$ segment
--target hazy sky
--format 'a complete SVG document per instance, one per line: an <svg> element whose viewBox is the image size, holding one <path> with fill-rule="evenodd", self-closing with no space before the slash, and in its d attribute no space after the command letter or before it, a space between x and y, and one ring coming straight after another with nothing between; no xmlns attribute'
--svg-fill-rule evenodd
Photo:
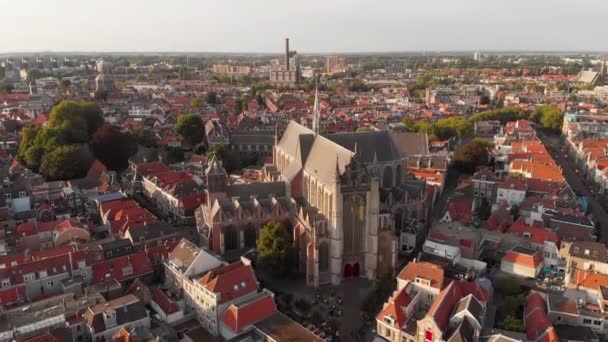
<svg viewBox="0 0 608 342"><path fill-rule="evenodd" d="M305 0L12 0L0 0L0 52L33 51L183 51L282 52L284 37L291 37L293 49L303 52L417 51L428 50L608 50L608 0Z"/></svg>

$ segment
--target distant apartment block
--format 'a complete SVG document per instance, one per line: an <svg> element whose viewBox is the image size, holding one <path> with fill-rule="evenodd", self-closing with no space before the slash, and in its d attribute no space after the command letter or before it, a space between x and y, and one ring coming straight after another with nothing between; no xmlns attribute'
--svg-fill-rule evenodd
<svg viewBox="0 0 608 342"><path fill-rule="evenodd" d="M251 73L251 67L242 65L220 64L214 64L212 68L214 73L225 75L246 75Z"/></svg>

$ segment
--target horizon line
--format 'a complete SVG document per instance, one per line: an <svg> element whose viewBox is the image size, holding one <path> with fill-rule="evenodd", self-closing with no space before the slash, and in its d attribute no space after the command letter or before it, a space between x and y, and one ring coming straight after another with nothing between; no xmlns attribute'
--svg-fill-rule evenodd
<svg viewBox="0 0 608 342"><path fill-rule="evenodd" d="M525 49L491 49L481 50L465 49L461 50L453 49L447 49L445 50L437 49L431 50L408 50L346 51L342 52L330 51L304 52L298 52L299 55L346 55L369 54L443 54L457 53L504 54L515 54L519 53L538 54L608 54L607 50L582 50L584 49L573 50ZM246 55L282 55L282 52L239 51L194 51L148 50L143 51L113 50L33 50L31 51L22 51L0 52L0 56L20 55L29 54L80 54L84 55L97 54L116 54L120 55L155 54L171 54L180 55L195 54Z"/></svg>

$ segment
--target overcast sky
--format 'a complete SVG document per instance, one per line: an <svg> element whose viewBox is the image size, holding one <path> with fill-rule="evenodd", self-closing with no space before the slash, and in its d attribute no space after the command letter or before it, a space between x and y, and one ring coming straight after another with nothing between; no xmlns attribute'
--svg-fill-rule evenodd
<svg viewBox="0 0 608 342"><path fill-rule="evenodd" d="M0 0L0 52L43 51L186 51L215 52L282 52L284 37L291 37L292 48L303 53L326 52L349 52L451 50L608 50L608 0L305 0L21 0Z"/></svg>

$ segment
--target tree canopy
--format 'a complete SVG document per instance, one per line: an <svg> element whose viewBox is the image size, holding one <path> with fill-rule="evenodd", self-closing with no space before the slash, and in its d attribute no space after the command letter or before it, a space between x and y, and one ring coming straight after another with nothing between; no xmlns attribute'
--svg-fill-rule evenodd
<svg viewBox="0 0 608 342"><path fill-rule="evenodd" d="M457 149L454 155L454 165L463 171L471 173L474 172L476 167L484 165L488 165L489 159L489 151L490 145L483 141L478 139L474 139Z"/></svg>
<svg viewBox="0 0 608 342"><path fill-rule="evenodd" d="M546 129L557 130L561 129L563 122L563 114L561 110L557 107L553 105L545 105L537 108L535 112L530 116L530 119L542 125L542 127Z"/></svg>
<svg viewBox="0 0 608 342"><path fill-rule="evenodd" d="M278 222L270 222L263 227L257 243L258 255L257 261L261 267L271 272L273 276L282 277L290 275L293 270L295 258L293 244L293 236L285 224Z"/></svg>
<svg viewBox="0 0 608 342"><path fill-rule="evenodd" d="M135 132L135 137L136 141L138 144L148 148L153 147L157 147L158 143L155 132L148 128L143 127L138 129Z"/></svg>
<svg viewBox="0 0 608 342"><path fill-rule="evenodd" d="M110 169L114 170L125 169L128 165L128 159L137 152L137 146L136 141L133 135L121 132L119 129L110 125L104 125L94 134L91 142L91 146L95 156Z"/></svg>
<svg viewBox="0 0 608 342"><path fill-rule="evenodd" d="M63 101L54 107L50 114L49 121L49 127L59 130L68 140L68 142L74 143L87 142L94 133L98 129L104 124L104 120L102 116L101 109L95 104L84 101Z"/></svg>
<svg viewBox="0 0 608 342"><path fill-rule="evenodd" d="M40 165L40 173L42 174L50 180L63 180L83 177L87 172L94 159L94 158L88 146L83 144L82 145L75 144L69 145L60 146L50 152L45 154Z"/></svg>
<svg viewBox="0 0 608 342"><path fill-rule="evenodd" d="M33 171L38 172L49 179L67 179L83 177L95 158L99 159L111 169L119 169L125 167L129 156L136 151L131 136L109 126L104 126L104 121L99 107L94 104L86 102L63 101L54 107L51 113L48 127L29 125L22 130L21 140L17 156L18 160Z"/></svg>
<svg viewBox="0 0 608 342"><path fill-rule="evenodd" d="M202 120L200 116L192 114L185 114L180 116L179 116L177 121L174 127L174 132L180 135L188 145L193 146L199 143L203 140L204 134L204 125Z"/></svg>

